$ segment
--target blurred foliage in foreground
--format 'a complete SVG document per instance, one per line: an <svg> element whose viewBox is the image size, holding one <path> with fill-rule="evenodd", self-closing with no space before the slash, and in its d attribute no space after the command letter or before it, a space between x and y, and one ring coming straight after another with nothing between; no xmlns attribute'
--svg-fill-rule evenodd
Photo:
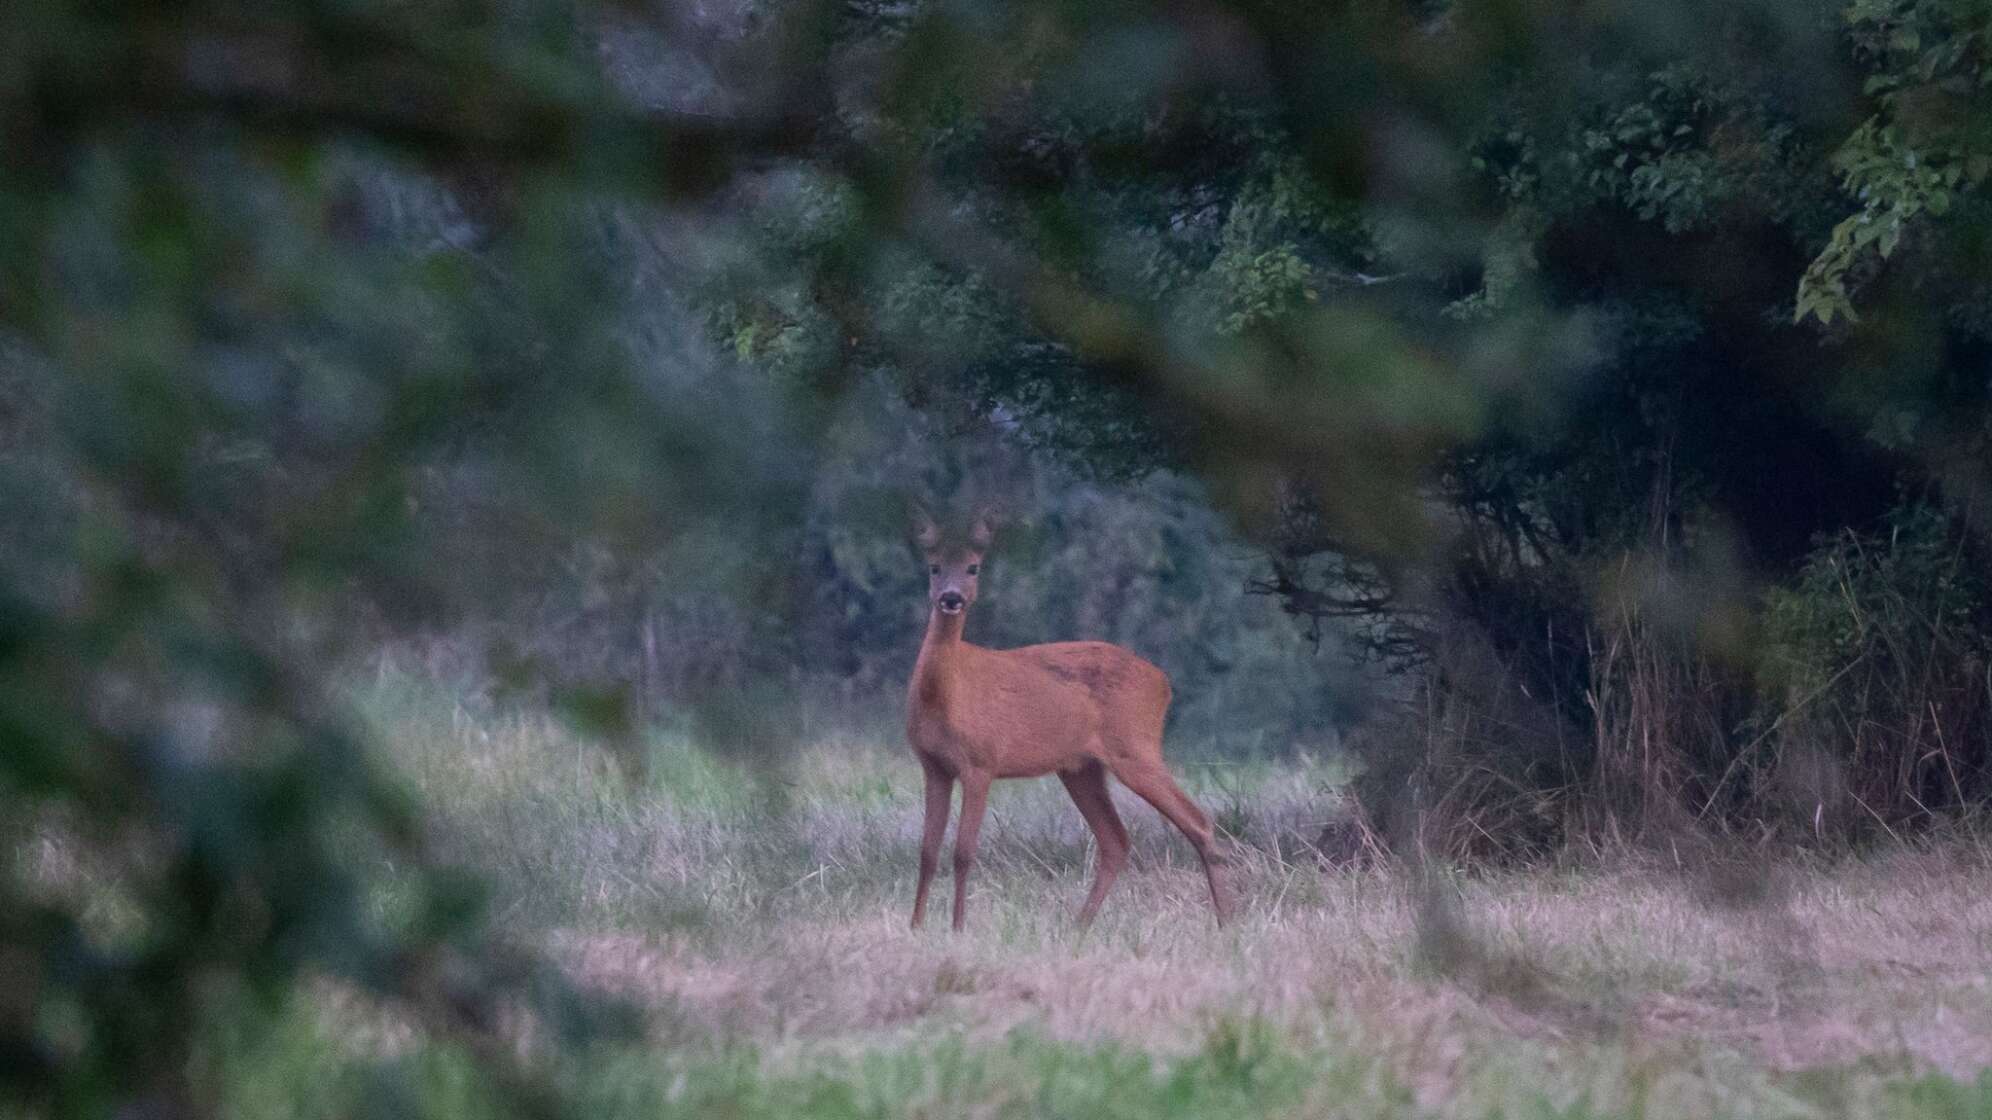
<svg viewBox="0 0 1992 1120"><path fill-rule="evenodd" d="M823 623L827 601L866 614L897 490L1003 498L1027 521L1035 493L950 437L974 430L1104 481L1187 474L1268 549L1256 585L1302 619L1331 622L1410 684L1400 731L1371 737L1373 805L1416 808L1420 839L1448 850L1517 853L1702 824L1849 837L1914 828L1981 805L1988 788L1987 472L1989 8L1977 0L1569 5L1525 0L1265 4L945 3L136 3L29 0L0 43L0 738L0 1082L39 1111L197 1113L199 1028L329 973L416 1012L514 1077L524 1108L557 1110L518 1035L547 1040L601 1027L482 922L476 890L427 854L422 826L364 752L330 682L382 636L477 632L497 680L537 685L545 617L606 619L627 656L556 675L555 699L616 744L666 695L720 748L778 748L799 666L880 682L885 621ZM1196 552L1183 543L1120 550L1099 627L1166 646L1238 635L1199 571L1142 583L1139 564ZM917 469L866 477L862 419L918 411L945 450ZM1088 624L1074 588L1107 573L1037 553L1073 597L1005 637ZM1316 727L1347 714L1303 688L1252 702ZM704 626L735 656L673 663L658 643ZM388 876L413 878L406 911L364 905ZM1219 655L1264 668L1286 657L1257 638Z"/></svg>

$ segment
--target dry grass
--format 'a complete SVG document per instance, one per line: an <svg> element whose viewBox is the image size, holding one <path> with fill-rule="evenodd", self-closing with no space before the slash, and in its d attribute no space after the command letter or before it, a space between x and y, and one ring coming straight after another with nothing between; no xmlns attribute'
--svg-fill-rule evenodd
<svg viewBox="0 0 1992 1120"><path fill-rule="evenodd" d="M951 1043L992 1048L1020 1035L1169 1056L1207 1053L1215 1036L1251 1023L1306 1053L1360 1055L1419 1112L1516 1115L1544 1102L1655 1114L1807 1114L1808 1092L1842 1105L1899 1077L1933 1071L1969 1080L1992 1065L1992 900L1979 850L1964 844L1823 866L1759 868L1752 891L1721 890L1659 862L1417 882L1402 870L1325 871L1303 846L1335 799L1336 770L1306 763L1187 769L1185 785L1240 835L1234 874L1244 913L1232 927L1216 929L1193 856L1149 808L1122 795L1136 856L1090 934L1070 926L1088 876L1085 828L1055 782L999 783L973 885L968 933L906 929L919 816L917 769L897 748L834 742L802 750L776 771L731 769L669 740L654 745L649 778L631 785L598 753L543 719L445 717L405 704L386 705L398 754L465 859L495 876L505 919L550 947L586 984L633 998L656 1012L656 1041L690 1052L750 1046L772 1070Z"/></svg>
<svg viewBox="0 0 1992 1120"><path fill-rule="evenodd" d="M1992 999L1985 962L1992 912L1973 871L1927 855L1805 879L1782 905L1745 912L1712 909L1681 883L1654 876L1520 877L1466 886L1463 905L1483 954L1506 967L1435 969L1419 961L1413 910L1400 883L1385 875L1323 876L1310 888L1255 874L1254 907L1235 929L1213 931L1199 878L1186 866L1156 866L1133 873L1114 913L1083 939L1060 924L1077 891L1073 881L1049 885L1028 871L986 876L973 898L979 912L967 935L905 930L903 907L877 902L853 909L798 896L788 914L716 939L636 932L560 931L553 942L591 982L644 998L729 1037L788 1041L914 1038L940 1029L993 1037L1024 1025L1064 1039L1122 1039L1171 1050L1197 1046L1220 1018L1259 1018L1298 1032L1365 1038L1428 1069L1423 1047L1452 1032L1649 1048L1684 1041L1722 1044L1784 1069L1876 1058L1968 1076L1992 1064Z"/></svg>

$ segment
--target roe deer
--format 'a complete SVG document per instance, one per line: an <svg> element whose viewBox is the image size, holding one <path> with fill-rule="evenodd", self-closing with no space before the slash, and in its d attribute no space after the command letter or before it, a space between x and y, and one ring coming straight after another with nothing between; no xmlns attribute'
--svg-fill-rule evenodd
<svg viewBox="0 0 1992 1120"><path fill-rule="evenodd" d="M1095 879L1077 917L1081 929L1090 924L1129 855L1129 837L1111 801L1108 772L1151 804L1189 839L1202 863L1219 925L1232 909L1208 817L1178 786L1161 758L1164 718L1172 693L1166 673L1127 649L1099 641L1060 642L997 651L967 643L962 638L967 611L976 599L980 563L993 538L989 514L978 512L965 542L948 541L932 518L917 506L913 511L917 541L930 573L930 618L909 687L907 733L925 776L925 813L912 927L922 925L957 778L964 788L954 856L953 929L964 926L966 889L992 780L1057 774L1098 841Z"/></svg>

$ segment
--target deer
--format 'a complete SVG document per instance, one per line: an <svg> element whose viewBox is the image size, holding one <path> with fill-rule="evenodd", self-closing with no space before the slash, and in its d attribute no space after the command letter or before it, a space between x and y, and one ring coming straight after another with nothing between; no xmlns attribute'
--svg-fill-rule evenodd
<svg viewBox="0 0 1992 1120"><path fill-rule="evenodd" d="M953 860L952 929L964 930L968 885L992 781L1058 775L1097 843L1095 875L1076 922L1081 932L1089 927L1129 856L1130 840L1109 793L1108 774L1149 803L1189 840L1202 864L1219 926L1233 912L1211 820L1181 789L1162 758L1163 729L1173 690L1166 672L1126 648L1101 641L1068 641L1004 649L983 648L963 640L967 617L977 598L982 562L993 541L993 512L977 509L965 538L952 538L917 504L912 507L913 538L929 568L929 616L908 689L906 735L924 775L924 820L911 928L922 927L957 782L963 787Z"/></svg>

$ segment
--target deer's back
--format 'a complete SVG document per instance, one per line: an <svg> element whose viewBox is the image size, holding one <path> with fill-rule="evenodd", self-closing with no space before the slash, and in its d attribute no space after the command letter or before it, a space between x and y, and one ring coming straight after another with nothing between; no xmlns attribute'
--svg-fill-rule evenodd
<svg viewBox="0 0 1992 1120"><path fill-rule="evenodd" d="M1171 690L1166 673L1132 652L1102 641L1059 642L999 651L964 645L961 686L952 692L945 709L927 709L916 681L909 719L909 736L915 748L935 757L952 769L966 764L991 770L1001 777L1023 777L1073 769L1090 758L1119 756L1158 748Z"/></svg>
<svg viewBox="0 0 1992 1120"><path fill-rule="evenodd" d="M1161 669L1126 648L1100 641L1072 641L1028 646L1000 652L1032 666L1064 683L1078 686L1099 703L1113 709L1154 706L1164 711L1172 695L1169 679Z"/></svg>
<svg viewBox="0 0 1992 1120"><path fill-rule="evenodd" d="M1003 652L1062 685L1080 690L1088 697L1102 746L1109 752L1120 753L1126 749L1158 746L1173 692L1166 672L1126 648L1100 641L1072 641L1029 646Z"/></svg>

